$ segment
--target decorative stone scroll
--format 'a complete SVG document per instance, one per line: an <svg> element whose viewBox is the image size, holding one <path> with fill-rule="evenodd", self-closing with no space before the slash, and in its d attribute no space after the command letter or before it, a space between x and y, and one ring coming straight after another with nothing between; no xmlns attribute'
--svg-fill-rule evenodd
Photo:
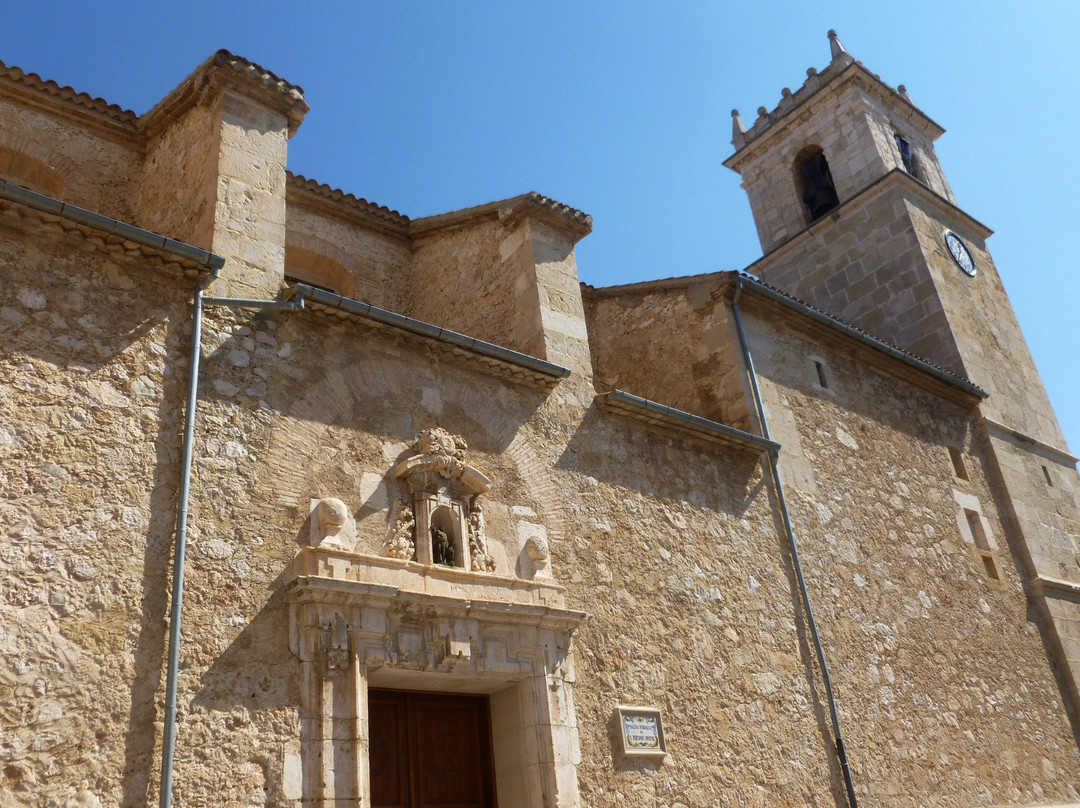
<svg viewBox="0 0 1080 808"><path fill-rule="evenodd" d="M484 474L467 463L467 443L463 438L438 427L424 429L419 435L414 447L418 453L399 463L392 471L393 477L403 480L411 500L411 509L407 501L400 500L384 546L386 553L394 557L412 559L424 564L438 564L480 572L494 572L496 563L488 553L483 512L478 498L490 488L490 482Z"/></svg>
<svg viewBox="0 0 1080 808"><path fill-rule="evenodd" d="M394 514L384 544L384 550L388 556L405 560L413 560L415 556L415 521L413 511L405 498L398 498L395 504Z"/></svg>

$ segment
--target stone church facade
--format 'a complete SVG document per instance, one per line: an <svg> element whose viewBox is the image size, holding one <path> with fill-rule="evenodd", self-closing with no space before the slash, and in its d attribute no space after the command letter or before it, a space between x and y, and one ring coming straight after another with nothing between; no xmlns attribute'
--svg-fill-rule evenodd
<svg viewBox="0 0 1080 808"><path fill-rule="evenodd" d="M1080 663L1079 479L985 243L991 231L959 208L933 150L942 127L850 56L831 33L831 62L747 126L735 112L730 167L743 176L764 252L748 269L600 288L579 284L573 247L592 229L588 215L536 193L417 220L287 171L287 147L308 109L300 87L222 50L143 116L0 64L0 803L13 806L146 806L164 793L179 806L861 806L1027 805L1080 802L1077 716Z"/></svg>

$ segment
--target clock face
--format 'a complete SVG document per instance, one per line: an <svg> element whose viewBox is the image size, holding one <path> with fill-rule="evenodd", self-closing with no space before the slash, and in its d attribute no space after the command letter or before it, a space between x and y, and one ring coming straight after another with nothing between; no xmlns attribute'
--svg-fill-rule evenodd
<svg viewBox="0 0 1080 808"><path fill-rule="evenodd" d="M977 271L974 259L964 242L953 231L945 230L945 241L950 253L962 271L969 276L974 277Z"/></svg>

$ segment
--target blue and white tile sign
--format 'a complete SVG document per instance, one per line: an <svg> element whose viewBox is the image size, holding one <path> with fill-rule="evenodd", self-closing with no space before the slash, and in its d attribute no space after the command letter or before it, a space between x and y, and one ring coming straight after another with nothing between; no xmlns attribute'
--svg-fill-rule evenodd
<svg viewBox="0 0 1080 808"><path fill-rule="evenodd" d="M666 754L660 710L654 708L642 707L618 706L617 711L618 724L622 743L622 754L632 756L654 756L661 757Z"/></svg>

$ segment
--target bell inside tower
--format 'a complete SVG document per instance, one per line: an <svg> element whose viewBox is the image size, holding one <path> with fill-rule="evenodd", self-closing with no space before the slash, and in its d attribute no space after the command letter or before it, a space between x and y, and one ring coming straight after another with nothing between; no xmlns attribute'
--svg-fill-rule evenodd
<svg viewBox="0 0 1080 808"><path fill-rule="evenodd" d="M810 223L814 221L837 207L839 202L827 160L820 147L813 146L802 150L796 158L796 177L801 198Z"/></svg>

